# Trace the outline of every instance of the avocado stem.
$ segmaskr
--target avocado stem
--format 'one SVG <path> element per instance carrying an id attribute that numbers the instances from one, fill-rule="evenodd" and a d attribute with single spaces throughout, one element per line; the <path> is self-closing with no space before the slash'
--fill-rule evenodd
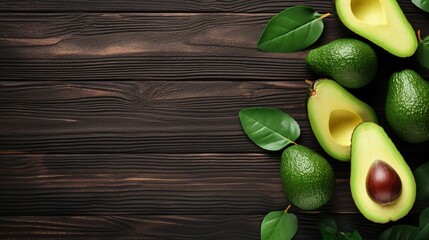
<path id="1" fill-rule="evenodd" d="M 308 85 L 312 86 L 313 85 L 313 81 L 306 79 L 305 81 Z"/>
<path id="2" fill-rule="evenodd" d="M 306 79 L 305 82 L 309 85 L 310 85 L 311 88 L 310 93 L 311 96 L 315 96 L 316 94 L 316 90 L 312 87 L 314 86 L 314 82 L 310 80 Z"/>
<path id="3" fill-rule="evenodd" d="M 421 33 L 419 29 L 417 31 L 417 37 L 420 43 L 421 41 L 422 43 L 421 34 Z"/>
<path id="4" fill-rule="evenodd" d="M 290 210 L 291 205 L 288 205 L 284 212 L 288 212 L 289 208 Z"/>

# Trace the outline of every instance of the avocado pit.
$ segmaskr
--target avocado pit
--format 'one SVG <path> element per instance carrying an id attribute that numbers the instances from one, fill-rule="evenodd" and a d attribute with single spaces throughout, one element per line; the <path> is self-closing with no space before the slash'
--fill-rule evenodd
<path id="1" fill-rule="evenodd" d="M 402 190 L 402 183 L 400 178 L 398 174 L 390 165 L 385 162 L 381 160 L 376 160 L 371 166 L 368 172 L 366 179 L 366 189 L 369 196 L 374 202 L 384 205 L 389 204 L 393 202 L 400 197 Z"/>

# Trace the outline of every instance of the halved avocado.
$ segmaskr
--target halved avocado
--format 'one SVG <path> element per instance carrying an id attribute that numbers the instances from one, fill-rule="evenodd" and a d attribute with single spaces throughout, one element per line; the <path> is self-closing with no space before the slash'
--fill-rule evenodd
<path id="1" fill-rule="evenodd" d="M 368 219 L 377 223 L 385 223 L 391 221 L 395 221 L 405 216 L 410 210 L 415 202 L 416 190 L 416 183 L 412 172 L 408 165 L 400 153 L 382 127 L 375 123 L 371 122 L 365 122 L 358 125 L 354 131 L 352 136 L 351 155 L 351 169 L 350 184 L 352 196 L 357 207 L 362 214 Z"/>
<path id="2" fill-rule="evenodd" d="M 352 31 L 377 45 L 394 55 L 401 57 L 408 57 L 413 55 L 418 46 L 418 42 L 417 37 L 413 28 L 402 11 L 396 0 L 335 0 L 335 6 L 337 14 L 344 25 Z"/>
<path id="3" fill-rule="evenodd" d="M 335 81 L 328 79 L 320 79 L 312 84 L 309 91 L 309 97 L 307 103 L 307 113 L 312 130 L 319 143 L 328 154 L 337 160 L 346 161 L 350 161 L 350 152 L 351 136 L 356 126 L 363 121 L 377 121 L 376 115 L 373 109 L 368 105 L 354 96 Z"/>

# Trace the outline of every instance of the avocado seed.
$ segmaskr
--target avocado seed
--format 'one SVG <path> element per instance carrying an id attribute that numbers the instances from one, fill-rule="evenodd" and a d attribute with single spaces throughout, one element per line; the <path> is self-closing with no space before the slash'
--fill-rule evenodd
<path id="1" fill-rule="evenodd" d="M 368 172 L 366 180 L 366 189 L 369 196 L 374 202 L 381 204 L 388 204 L 396 200 L 401 194 L 402 189 L 402 185 L 401 180 L 397 172 L 389 165 L 385 162 L 381 160 L 376 160 L 371 166 Z"/>

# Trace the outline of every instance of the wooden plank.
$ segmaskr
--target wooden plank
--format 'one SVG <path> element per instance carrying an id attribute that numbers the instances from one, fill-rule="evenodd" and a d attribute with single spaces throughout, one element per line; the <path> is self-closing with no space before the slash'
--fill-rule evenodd
<path id="1" fill-rule="evenodd" d="M 150 82 L 146 81 L 114 82 L 51 82 L 1 82 L 0 92 L 0 149 L 7 150 L 34 151 L 39 152 L 73 152 L 77 153 L 94 152 L 112 153 L 125 152 L 227 152 L 260 151 L 246 137 L 239 123 L 238 114 L 239 110 L 247 106 L 266 106 L 282 108 L 300 121 L 304 132 L 300 142 L 309 143 L 314 142 L 306 122 L 304 107 L 307 86 L 303 81 L 295 82 L 245 82 L 237 81 L 183 82 Z"/>
<path id="2" fill-rule="evenodd" d="M 230 176 L 266 176 L 274 177 L 279 174 L 281 151 L 277 152 L 251 153 L 209 153 L 169 154 L 156 153 L 146 154 L 116 154 L 112 153 L 108 154 L 21 154 L 17 152 L 6 152 L 2 151 L 0 154 L 0 172 L 2 177 L 11 177 L 15 176 L 36 178 L 47 173 L 54 175 L 71 175 L 75 174 L 92 175 L 109 175 L 113 174 L 134 176 L 142 173 L 152 175 L 179 172 L 188 175 L 217 177 L 221 177 L 230 174 Z M 335 173 L 335 177 L 343 181 L 350 177 L 350 162 L 338 161 L 328 157 L 322 152 L 320 152 L 330 163 Z M 406 155 L 409 166 L 413 169 L 425 163 L 426 159 L 419 158 L 419 153 L 413 153 L 407 152 Z"/>
<path id="3" fill-rule="evenodd" d="M 282 189 L 279 172 L 279 156 L 270 154 L 187 154 L 183 155 L 171 154 L 144 154 L 140 155 L 108 154 L 87 155 L 77 154 L 70 155 L 16 154 L 0 154 L 0 175 L 2 179 L 0 183 L 1 200 L 0 211 L 3 215 L 52 215 L 91 214 L 95 215 L 132 214 L 258 214 L 286 207 L 289 203 Z M 336 193 L 330 202 L 319 210 L 326 213 L 358 213 L 350 194 L 348 177 L 349 167 L 348 163 L 332 162 L 337 176 Z M 412 212 L 418 212 L 427 206 L 427 202 L 417 202 Z M 294 212 L 304 212 L 296 208 Z"/>
<path id="4" fill-rule="evenodd" d="M 158 1 L 154 0 L 138 1 L 108 0 L 102 3 L 94 1 L 82 0 L 75 0 L 64 3 L 60 1 L 51 1 L 33 2 L 24 0 L 19 2 L 7 0 L 0 0 L 0 11 L 9 12 L 98 12 L 193 12 L 202 12 L 206 13 L 215 12 L 269 12 L 280 11 L 289 6 L 302 5 L 308 5 L 308 2 L 300 0 L 282 1 L 277 0 L 268 2 L 260 0 L 253 0 L 245 1 L 241 0 L 235 1 L 227 1 L 211 0 L 207 1 L 195 0 L 178 0 Z M 325 1 L 319 1 L 311 4 L 315 8 L 322 10 L 332 10 L 333 6 L 331 2 Z"/>
<path id="5" fill-rule="evenodd" d="M 180 0 L 158 1 L 154 0 L 138 1 L 108 0 L 101 3 L 96 1 L 82 0 L 74 0 L 65 2 L 59 1 L 38 1 L 24 0 L 20 1 L 0 0 L 0 11 L 7 12 L 100 12 L 191 12 L 203 12 L 207 13 L 214 12 L 246 12 L 253 13 L 266 12 L 277 13 L 288 7 L 299 5 L 304 5 L 312 7 L 318 11 L 327 12 L 333 12 L 333 1 L 314 1 L 310 2 L 301 0 L 292 0 L 286 1 L 276 0 L 272 1 L 254 0 L 240 0 L 232 1 L 210 0 Z M 409 1 L 399 0 L 399 3 L 404 12 L 419 12 L 419 9 L 413 5 Z"/>
<path id="6" fill-rule="evenodd" d="M 320 151 L 320 146 L 315 140 L 307 119 L 305 105 L 307 86 L 303 81 L 270 82 L 262 81 L 153 81 L 105 81 L 61 82 L 54 81 L 38 82 L 26 82 L 2 81 L 0 85 L 0 150 L 47 153 L 119 153 L 123 152 L 146 153 L 187 153 L 218 152 L 222 153 L 239 152 L 262 152 L 259 148 L 249 140 L 242 130 L 238 116 L 240 109 L 247 107 L 261 106 L 278 108 L 288 113 L 297 120 L 301 127 L 301 136 L 297 142 Z M 368 94 L 363 90 L 359 96 L 373 106 L 379 114 L 381 122 L 385 127 L 382 109 L 384 102 L 382 95 Z M 401 149 L 405 152 L 426 152 L 427 143 L 411 145 L 403 143 Z M 385 84 L 374 84 L 368 91 L 385 92 Z"/>
<path id="7" fill-rule="evenodd" d="M 82 238 L 95 240 L 100 239 L 116 239 L 120 240 L 131 239 L 215 239 L 260 239 L 260 225 L 265 214 L 252 214 L 248 215 L 131 215 L 95 216 L 80 215 L 72 216 L 24 216 L 20 217 L 0 216 L 0 238 L 14 240 L 27 239 L 39 240 L 55 239 L 65 239 L 63 240 Z M 363 239 L 377 239 L 381 232 L 394 224 L 374 224 L 357 214 L 343 214 L 335 216 L 341 230 L 345 231 L 358 230 Z M 318 214 L 296 213 L 299 226 L 295 239 L 320 239 L 321 235 L 316 227 Z M 395 224 L 416 224 L 417 214 L 413 214 Z"/>
<path id="8" fill-rule="evenodd" d="M 257 50 L 256 45 L 259 35 L 272 14 L 169 14 L 89 13 L 85 14 L 75 13 L 8 13 L 0 15 L 0 28 L 2 32 L 0 39 L 0 79 L 7 80 L 146 80 L 199 80 L 226 79 L 249 80 L 298 80 L 317 77 L 308 71 L 304 61 L 308 50 L 288 54 L 268 53 Z M 410 59 L 399 59 L 376 48 L 382 61 L 379 69 L 389 72 L 409 66 L 429 76 L 429 71 Z M 315 47 L 341 37 L 357 37 L 339 25 L 339 21 L 333 16 L 326 19 L 325 33 Z M 412 19 L 413 26 L 417 29 L 426 29 L 429 24 L 429 18 L 415 14 Z"/>

